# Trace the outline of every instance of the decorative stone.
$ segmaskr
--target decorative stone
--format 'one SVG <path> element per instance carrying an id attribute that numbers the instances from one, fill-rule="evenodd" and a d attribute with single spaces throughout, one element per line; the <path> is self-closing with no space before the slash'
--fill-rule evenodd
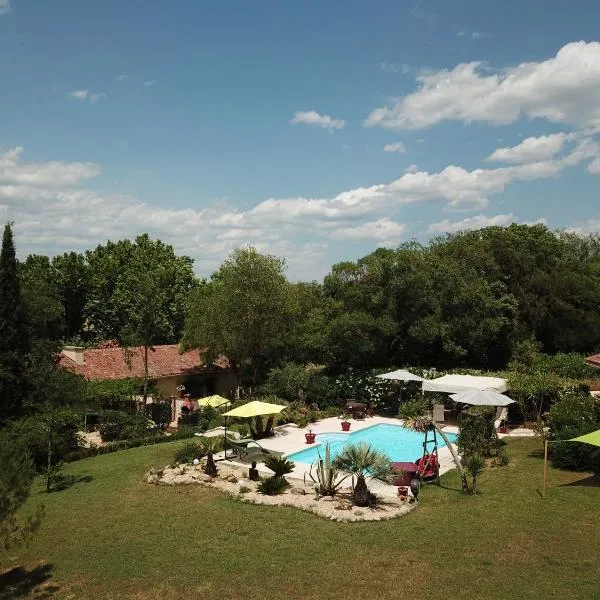
<path id="1" fill-rule="evenodd" d="M 321 502 L 335 502 L 336 500 L 336 498 L 332 496 L 324 496 L 321 498 Z"/>
<path id="2" fill-rule="evenodd" d="M 297 487 L 293 487 L 290 489 L 290 493 L 296 495 L 306 495 L 306 492 L 304 488 Z"/>

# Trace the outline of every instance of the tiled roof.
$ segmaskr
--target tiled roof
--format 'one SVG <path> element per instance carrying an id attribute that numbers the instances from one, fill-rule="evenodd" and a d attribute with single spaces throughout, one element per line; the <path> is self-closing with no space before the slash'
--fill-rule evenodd
<path id="1" fill-rule="evenodd" d="M 123 379 L 131 377 L 143 377 L 144 371 L 144 347 L 129 348 L 113 347 L 107 348 L 87 349 L 83 350 L 84 359 L 83 364 L 79 364 L 61 352 L 59 363 L 62 367 L 75 371 L 88 379 Z M 214 364 L 204 364 L 198 350 L 193 350 L 182 352 L 177 344 L 172 345 L 159 345 L 149 348 L 148 357 L 149 377 L 154 378 L 184 374 L 198 373 L 229 368 L 229 362 L 224 356 L 216 360 Z"/>
<path id="2" fill-rule="evenodd" d="M 589 365 L 596 366 L 600 367 L 600 354 L 595 354 L 597 355 L 588 356 L 585 360 Z"/>

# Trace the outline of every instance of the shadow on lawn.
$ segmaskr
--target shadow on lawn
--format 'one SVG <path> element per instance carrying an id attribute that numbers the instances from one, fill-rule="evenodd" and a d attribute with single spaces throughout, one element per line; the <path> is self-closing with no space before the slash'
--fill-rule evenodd
<path id="1" fill-rule="evenodd" d="M 600 487 L 600 475 L 591 475 L 569 483 L 562 484 L 558 487 Z"/>
<path id="2" fill-rule="evenodd" d="M 50 492 L 56 492 L 63 491 L 77 484 L 82 483 L 88 483 L 92 481 L 93 477 L 89 475 L 76 476 L 72 475 L 61 475 L 52 485 Z"/>
<path id="3" fill-rule="evenodd" d="M 27 597 L 34 593 L 36 598 L 44 599 L 47 598 L 54 598 L 60 587 L 49 582 L 53 571 L 53 566 L 48 563 L 44 563 L 30 569 L 26 569 L 20 566 L 4 572 L 0 574 L 0 600 L 6 600 Z"/>

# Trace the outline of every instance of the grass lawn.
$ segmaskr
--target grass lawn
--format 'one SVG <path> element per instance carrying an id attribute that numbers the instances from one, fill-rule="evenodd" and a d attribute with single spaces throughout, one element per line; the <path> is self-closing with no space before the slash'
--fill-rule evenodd
<path id="1" fill-rule="evenodd" d="M 480 496 L 461 496 L 455 472 L 442 477 L 442 487 L 426 486 L 419 507 L 406 516 L 384 522 L 339 524 L 294 509 L 247 505 L 213 490 L 193 486 L 174 488 L 142 484 L 142 475 L 150 466 L 163 466 L 171 460 L 176 443 L 133 449 L 70 464 L 66 472 L 86 479 L 61 492 L 44 494 L 40 483 L 31 496 L 28 507 L 43 501 L 47 509 L 43 525 L 30 547 L 4 563 L 4 567 L 22 564 L 24 571 L 18 592 L 0 581 L 0 599 L 27 596 L 34 580 L 45 582 L 31 597 L 87 599 L 277 599 L 348 598 L 373 600 L 399 598 L 455 599 L 600 598 L 600 484 L 586 475 L 549 469 L 549 496 L 543 501 L 538 494 L 543 469 L 538 441 L 527 439 L 509 441 L 512 462 L 507 468 L 487 470 L 480 480 Z"/>

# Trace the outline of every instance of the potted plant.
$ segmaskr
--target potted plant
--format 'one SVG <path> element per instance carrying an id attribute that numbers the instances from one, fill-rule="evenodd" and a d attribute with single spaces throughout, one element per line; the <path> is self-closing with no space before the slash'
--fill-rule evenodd
<path id="1" fill-rule="evenodd" d="M 347 432 L 350 430 L 351 423 L 348 420 L 349 416 L 348 414 L 344 414 L 340 416 L 340 419 L 342 419 L 341 425 L 342 429 L 342 431 Z"/>
<path id="2" fill-rule="evenodd" d="M 315 442 L 316 434 L 309 430 L 305 435 L 306 444 L 312 444 Z"/>
<path id="3" fill-rule="evenodd" d="M 398 489 L 398 495 L 401 500 L 406 500 L 408 497 L 408 487 L 406 486 L 399 486 Z"/>

